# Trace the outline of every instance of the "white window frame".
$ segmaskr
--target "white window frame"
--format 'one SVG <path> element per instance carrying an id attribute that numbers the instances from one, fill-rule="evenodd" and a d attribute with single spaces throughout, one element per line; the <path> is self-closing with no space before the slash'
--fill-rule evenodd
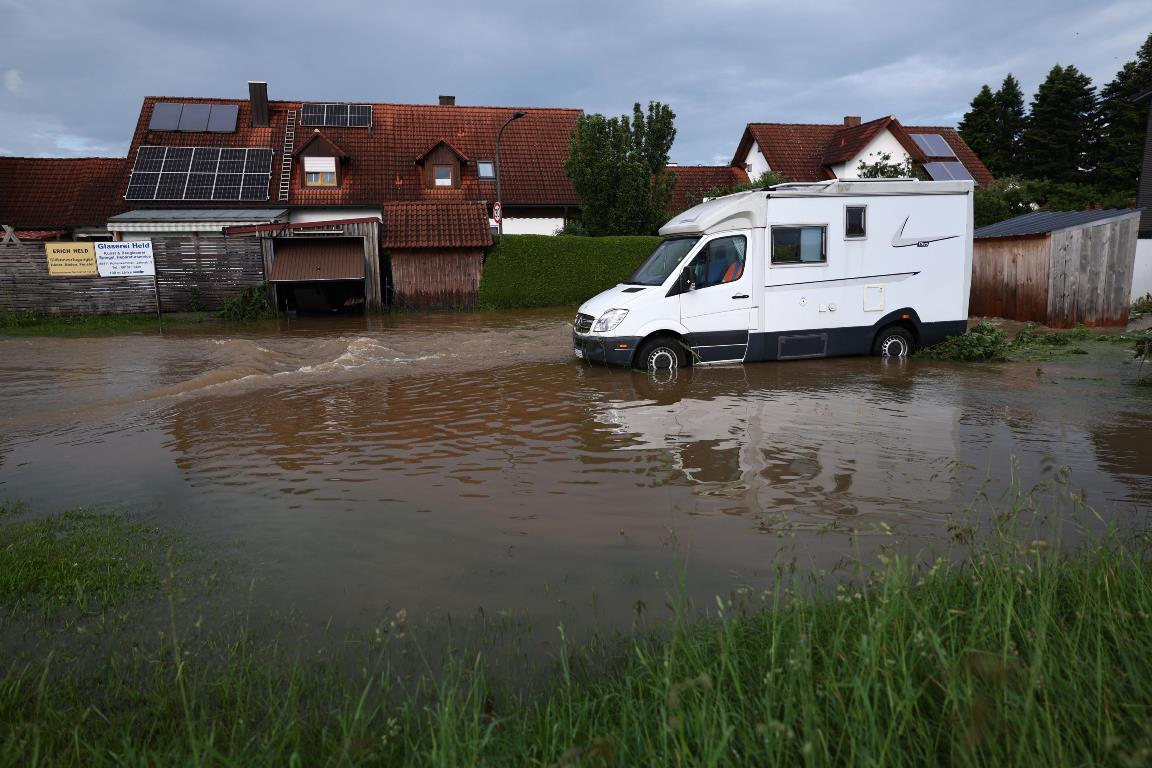
<path id="1" fill-rule="evenodd" d="M 489 160 L 481 160 L 477 162 L 477 175 L 479 180 L 489 181 L 495 180 L 495 165 L 493 161 Z M 491 174 L 487 175 L 481 172 L 481 168 L 486 165 L 491 168 Z"/>

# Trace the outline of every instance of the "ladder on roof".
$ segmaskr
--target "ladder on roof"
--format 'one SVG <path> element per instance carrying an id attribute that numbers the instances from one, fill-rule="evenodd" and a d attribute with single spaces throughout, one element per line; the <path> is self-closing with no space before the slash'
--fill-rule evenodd
<path id="1" fill-rule="evenodd" d="M 294 147 L 295 126 L 297 114 L 296 110 L 288 110 L 284 139 L 278 200 L 287 202 L 291 185 L 292 155 Z"/>

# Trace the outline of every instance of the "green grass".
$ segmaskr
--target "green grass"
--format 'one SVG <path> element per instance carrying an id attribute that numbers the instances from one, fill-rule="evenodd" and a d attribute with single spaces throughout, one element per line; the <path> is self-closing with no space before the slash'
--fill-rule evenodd
<path id="1" fill-rule="evenodd" d="M 508 235 L 487 255 L 480 287 L 479 305 L 486 309 L 568 306 L 577 306 L 598 293 L 627 279 L 660 242 L 659 237 L 599 237 Z"/>
<path id="2" fill-rule="evenodd" d="M 681 618 L 661 633 L 581 649 L 565 643 L 543 686 L 512 688 L 487 669 L 483 657 L 461 653 L 447 666 L 406 678 L 388 661 L 404 642 L 402 627 L 365 648 L 353 674 L 329 655 L 300 657 L 277 642 L 242 633 L 230 639 L 207 632 L 178 635 L 175 600 L 168 629 L 155 643 L 114 648 L 98 658 L 49 656 L 0 668 L 0 765 L 488 766 L 1053 765 L 1147 765 L 1152 758 L 1152 585 L 1147 537 L 1104 537 L 1065 554 L 1028 534 L 976 545 L 965 562 L 914 562 L 890 555 L 830 593 L 799 576 L 769 592 L 719 602 L 710 620 Z"/>
<path id="3" fill-rule="evenodd" d="M 49 614 L 64 608 L 82 611 L 99 611 L 138 595 L 158 590 L 164 545 L 169 540 L 154 527 L 131 521 L 120 515 L 77 509 L 58 516 L 30 520 L 24 519 L 24 504 L 0 504 L 0 613 L 15 617 L 26 613 Z"/>
<path id="4" fill-rule="evenodd" d="M 940 343 L 919 351 L 916 355 L 926 359 L 968 362 L 984 361 L 1001 362 L 1010 360 L 1021 361 L 1045 361 L 1089 353 L 1083 345 L 1100 344 L 1116 344 L 1132 346 L 1137 355 L 1141 355 L 1149 337 L 1148 333 L 1101 334 L 1081 325 L 1067 331 L 1052 331 L 1030 323 L 1025 324 L 1011 340 L 1004 330 L 987 321 L 981 321 L 962 335 L 951 337 Z"/>
<path id="5" fill-rule="evenodd" d="M 7 310 L 0 307 L 0 335 L 76 335 L 92 333 L 115 333 L 154 330 L 159 328 L 155 314 L 75 315 L 59 315 Z M 164 321 L 165 325 L 176 322 L 187 322 L 186 317 L 176 318 L 165 316 Z"/>

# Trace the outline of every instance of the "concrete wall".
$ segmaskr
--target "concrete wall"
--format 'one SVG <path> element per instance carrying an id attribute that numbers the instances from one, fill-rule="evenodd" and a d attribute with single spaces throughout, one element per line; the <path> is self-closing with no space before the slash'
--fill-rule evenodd
<path id="1" fill-rule="evenodd" d="M 1152 239 L 1140 239 L 1137 241 L 1131 293 L 1131 301 L 1148 294 L 1152 294 Z"/>

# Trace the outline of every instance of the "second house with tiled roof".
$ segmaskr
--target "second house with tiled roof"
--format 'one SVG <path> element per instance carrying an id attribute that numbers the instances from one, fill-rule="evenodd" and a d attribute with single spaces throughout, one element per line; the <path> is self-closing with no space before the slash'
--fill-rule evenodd
<path id="1" fill-rule="evenodd" d="M 280 309 L 381 307 L 391 288 L 398 303 L 416 306 L 471 301 L 478 286 L 484 251 L 490 244 L 499 173 L 506 233 L 552 233 L 579 212 L 579 199 L 563 171 L 570 133 L 581 112 L 575 109 L 456 106 L 450 96 L 428 105 L 269 101 L 265 83 L 253 82 L 248 100 L 146 97 L 129 151 L 130 169 L 118 194 L 132 210 L 111 218 L 109 228 L 118 238 L 201 237 L 259 238 L 271 291 Z M 403 260 L 434 256 L 434 270 L 427 258 L 418 267 Z M 412 221 L 425 222 L 427 232 L 411 232 Z"/>
<path id="2" fill-rule="evenodd" d="M 744 169 L 753 180 L 768 171 L 780 173 L 790 181 L 803 182 L 860 177 L 860 163 L 875 164 L 887 157 L 889 162 L 900 165 L 910 161 L 932 180 L 971 180 L 978 184 L 989 184 L 994 178 L 977 156 L 953 128 L 936 126 L 904 126 L 892 115 L 865 122 L 856 116 L 847 116 L 838 124 L 748 123 L 730 165 Z"/>

